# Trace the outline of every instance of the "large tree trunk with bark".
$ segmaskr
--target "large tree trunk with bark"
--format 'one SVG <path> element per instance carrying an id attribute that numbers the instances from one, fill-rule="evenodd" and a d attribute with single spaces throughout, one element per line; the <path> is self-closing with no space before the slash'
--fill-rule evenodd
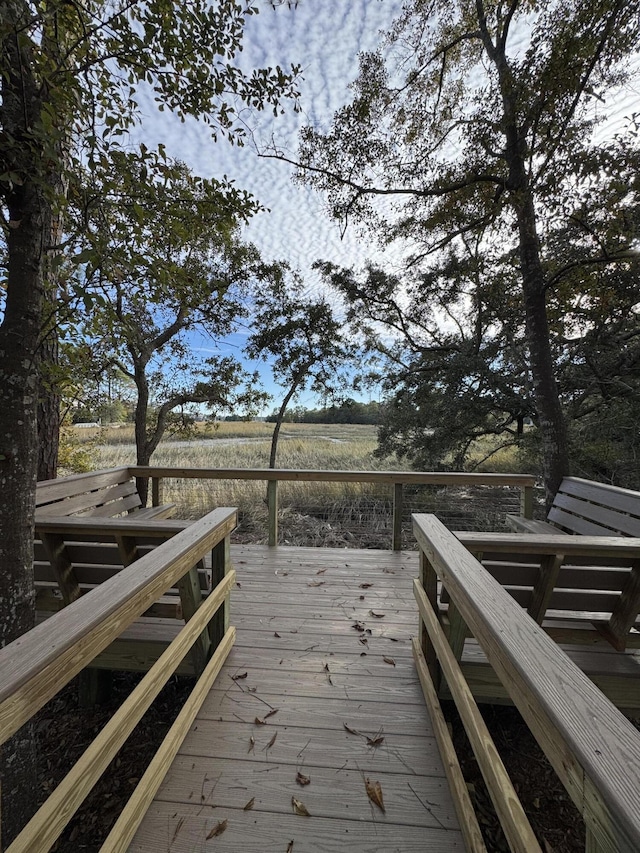
<path id="1" fill-rule="evenodd" d="M 53 479 L 57 476 L 59 443 L 60 439 L 60 395 L 55 375 L 55 368 L 58 363 L 58 339 L 56 331 L 52 329 L 44 340 L 41 350 L 41 373 L 39 385 L 39 393 L 37 418 L 38 440 L 38 460 L 37 477 L 38 481 Z"/>
<path id="2" fill-rule="evenodd" d="M 21 190 L 12 214 L 17 224 L 8 234 L 8 278 L 5 314 L 0 332 L 0 646 L 5 646 L 32 628 L 35 622 L 35 603 L 33 569 L 34 514 L 37 465 L 37 435 L 36 426 L 38 391 L 37 355 L 41 325 L 43 236 L 48 230 L 46 202 L 32 184 L 27 183 Z M 0 773 L 2 800 L 3 843 L 7 844 L 31 815 L 37 790 L 35 746 L 31 726 L 26 726 L 3 746 Z"/>
<path id="3" fill-rule="evenodd" d="M 532 200 L 519 214 L 520 246 L 520 258 L 526 322 L 526 334 L 536 407 L 543 448 L 543 471 L 546 503 L 549 508 L 564 476 L 569 473 L 569 458 L 566 425 L 560 402 L 555 375 L 547 314 L 543 270 L 540 262 Z"/>
<path id="4" fill-rule="evenodd" d="M 534 396 L 543 448 L 543 475 L 547 509 L 551 504 L 563 477 L 569 473 L 569 459 L 566 427 L 560 403 L 551 348 L 548 320 L 546 309 L 545 278 L 540 255 L 535 206 L 526 166 L 528 155 L 524 134 L 519 122 L 512 72 L 506 55 L 504 43 L 493 45 L 485 31 L 485 46 L 488 55 L 493 61 L 499 76 L 503 108 L 503 125 L 505 137 L 505 160 L 509 173 L 507 182 L 518 227 L 520 265 L 525 312 L 526 337 L 533 383 Z"/>
<path id="5" fill-rule="evenodd" d="M 5 311 L 0 331 L 0 646 L 4 647 L 32 628 L 35 622 L 35 603 L 33 560 L 35 493 L 38 457 L 37 432 L 37 413 L 39 382 L 38 360 L 42 329 L 45 257 L 52 230 L 51 199 L 44 187 L 51 175 L 43 175 L 40 167 L 40 153 L 34 146 L 31 130 L 38 125 L 43 105 L 43 89 L 32 73 L 31 44 L 8 33 L 1 44 L 3 74 L 1 82 L 0 125 L 12 144 L 3 146 L 3 170 L 17 176 L 3 185 L 4 202 L 10 218 L 6 232 L 7 278 Z M 2 844 L 7 845 L 33 813 L 38 789 L 35 745 L 32 726 L 26 725 L 3 746 L 0 767 Z M 20 0 L 6 0 L 1 5 L 6 20 L 16 21 L 29 19 L 30 11 Z"/>

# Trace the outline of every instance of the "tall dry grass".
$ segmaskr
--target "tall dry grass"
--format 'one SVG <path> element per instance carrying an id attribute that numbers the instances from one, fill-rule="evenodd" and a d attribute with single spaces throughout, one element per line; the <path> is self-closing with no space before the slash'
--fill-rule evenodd
<path id="1" fill-rule="evenodd" d="M 390 547 L 393 504 L 392 486 L 383 484 L 297 482 L 279 483 L 279 519 L 280 541 L 293 544 L 314 544 L 326 547 Z M 375 426 L 324 426 L 296 424 L 286 426 L 279 448 L 277 467 L 290 469 L 355 470 L 407 470 L 406 463 L 393 458 L 380 461 L 373 455 L 376 445 Z M 502 488 L 458 489 L 435 487 L 405 487 L 403 522 L 405 542 L 411 546 L 411 512 L 435 512 L 453 529 L 498 529 L 503 525 L 505 512 L 518 512 L 519 490 Z M 240 521 L 236 538 L 245 541 L 267 542 L 266 481 L 173 479 L 164 479 L 164 501 L 176 503 L 178 517 L 197 518 L 218 506 L 238 506 Z M 152 457 L 152 465 L 179 468 L 267 468 L 270 446 L 269 435 L 262 439 L 259 433 L 273 426 L 264 424 L 222 425 L 214 440 L 200 439 L 189 442 L 164 441 Z M 111 443 L 98 445 L 95 462 L 98 468 L 135 464 L 135 448 L 131 443 Z M 234 438 L 233 433 L 236 427 L 242 434 Z"/>

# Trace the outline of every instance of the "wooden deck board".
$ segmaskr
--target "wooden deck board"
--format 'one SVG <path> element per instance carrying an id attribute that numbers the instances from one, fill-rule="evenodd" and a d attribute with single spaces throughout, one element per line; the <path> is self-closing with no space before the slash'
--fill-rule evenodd
<path id="1" fill-rule="evenodd" d="M 232 553 L 239 580 L 231 602 L 231 622 L 238 628 L 237 642 L 129 849 L 137 851 L 287 851 L 331 851 L 351 848 L 372 851 L 462 851 L 464 847 L 419 683 L 410 655 L 410 637 L 417 631 L 417 610 L 411 599 L 411 581 L 417 570 L 417 556 L 389 552 L 235 547 Z M 367 797 L 364 778 L 381 783 L 386 810 L 384 815 Z M 304 803 L 312 817 L 293 814 L 292 796 Z M 223 835 L 207 837 L 222 820 L 228 821 Z M 311 778 L 304 788 L 295 782 L 298 771 Z M 254 722 L 276 709 L 263 725 Z"/>

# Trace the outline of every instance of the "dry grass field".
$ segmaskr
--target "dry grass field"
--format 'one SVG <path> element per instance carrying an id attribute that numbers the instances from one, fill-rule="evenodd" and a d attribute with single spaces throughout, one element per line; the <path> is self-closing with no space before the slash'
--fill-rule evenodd
<path id="1" fill-rule="evenodd" d="M 281 542 L 335 547 L 390 547 L 393 488 L 387 485 L 351 483 L 318 483 L 302 482 L 281 482 L 279 489 L 279 525 Z M 409 470 L 407 462 L 393 457 L 382 460 L 375 457 L 376 427 L 365 425 L 284 424 L 278 450 L 277 467 L 290 469 L 357 470 Z M 152 458 L 152 464 L 165 467 L 216 468 L 267 468 L 273 424 L 258 422 L 226 422 L 215 426 L 200 424 L 191 440 L 165 439 Z M 266 542 L 267 530 L 266 481 L 167 479 L 164 483 L 164 500 L 178 504 L 177 516 L 185 518 L 197 518 L 216 506 L 237 506 L 240 511 L 240 524 L 235 538 L 244 541 Z M 428 487 L 405 487 L 404 525 L 406 545 L 412 545 L 410 514 L 416 511 L 436 512 L 453 529 L 495 529 L 501 526 L 505 512 L 518 511 L 520 491 L 513 489 L 483 489 Z M 75 429 L 74 434 L 88 452 L 94 470 L 136 463 L 132 426 L 100 429 Z"/>

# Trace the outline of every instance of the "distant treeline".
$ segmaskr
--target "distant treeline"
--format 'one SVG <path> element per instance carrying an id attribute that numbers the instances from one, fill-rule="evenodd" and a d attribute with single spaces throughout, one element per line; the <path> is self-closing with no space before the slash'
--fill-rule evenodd
<path id="1" fill-rule="evenodd" d="M 383 407 L 377 402 L 362 403 L 349 398 L 345 400 L 339 405 L 334 405 L 319 409 L 308 409 L 301 407 L 295 407 L 287 411 L 283 422 L 307 423 L 348 424 L 369 424 L 378 425 L 381 421 Z M 277 418 L 277 409 L 266 418 L 266 422 L 275 422 Z"/>

